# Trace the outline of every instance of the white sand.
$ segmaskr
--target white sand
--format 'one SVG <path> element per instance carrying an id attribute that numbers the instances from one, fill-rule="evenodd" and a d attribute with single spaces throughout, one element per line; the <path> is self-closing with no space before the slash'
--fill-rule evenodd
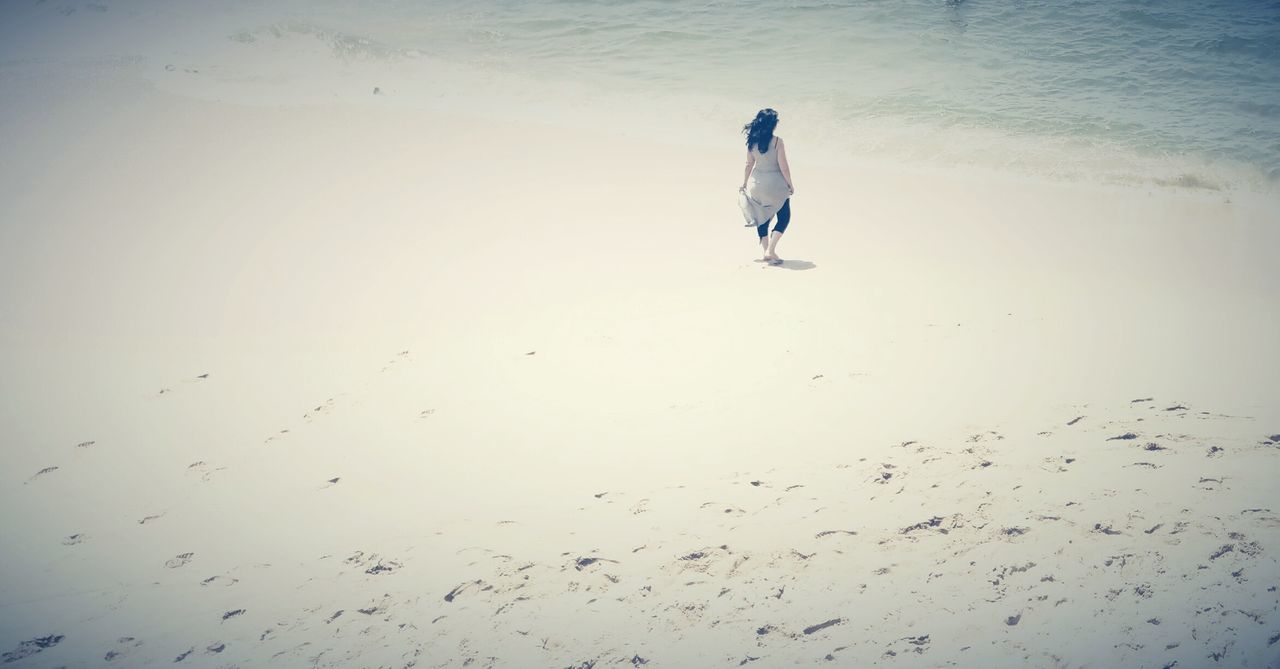
<path id="1" fill-rule="evenodd" d="M 1280 500 L 1274 484 L 1280 450 L 1280 301 L 1275 282 L 1280 208 L 1274 197 L 1115 188 L 843 162 L 789 141 L 798 190 L 782 268 L 763 267 L 733 205 L 742 152 L 733 126 L 693 141 L 678 128 L 658 136 L 585 110 L 572 117 L 503 107 L 476 117 L 456 87 L 436 104 L 372 95 L 367 74 L 395 64 L 352 62 L 330 74 L 339 102 L 283 103 L 216 67 L 191 73 L 127 55 L 21 60 L 0 70 L 0 654 L 15 666 L 246 666 L 578 667 L 861 666 L 1268 667 L 1280 662 Z"/>

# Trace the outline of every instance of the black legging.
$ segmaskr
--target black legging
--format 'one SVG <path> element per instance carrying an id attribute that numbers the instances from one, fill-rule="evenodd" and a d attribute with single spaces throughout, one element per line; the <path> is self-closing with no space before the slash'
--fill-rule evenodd
<path id="1" fill-rule="evenodd" d="M 788 225 L 791 215 L 788 198 L 783 205 L 778 211 L 776 216 L 777 220 L 773 231 L 777 233 L 784 233 Z M 761 238 L 768 236 L 768 232 L 769 220 L 765 224 L 757 226 L 758 236 Z"/>

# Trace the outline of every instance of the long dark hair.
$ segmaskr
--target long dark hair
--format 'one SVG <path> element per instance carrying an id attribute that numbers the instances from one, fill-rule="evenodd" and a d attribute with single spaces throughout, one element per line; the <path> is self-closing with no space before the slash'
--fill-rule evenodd
<path id="1" fill-rule="evenodd" d="M 748 148 L 757 147 L 760 153 L 766 153 L 773 137 L 773 132 L 778 122 L 778 115 L 776 111 L 770 108 L 760 110 L 752 121 L 743 127 L 743 133 L 747 135 L 746 144 Z"/>

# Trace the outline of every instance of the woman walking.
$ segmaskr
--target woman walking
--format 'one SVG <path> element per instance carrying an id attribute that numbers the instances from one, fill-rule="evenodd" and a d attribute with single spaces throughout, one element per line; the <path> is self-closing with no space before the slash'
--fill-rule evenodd
<path id="1" fill-rule="evenodd" d="M 753 121 L 743 127 L 748 151 L 743 184 L 740 188 L 740 203 L 748 226 L 756 226 L 760 244 L 764 252 L 763 261 L 779 266 L 783 262 L 776 254 L 776 247 L 790 220 L 789 198 L 794 192 L 783 140 L 773 134 L 779 120 L 776 110 L 767 108 L 759 111 Z M 770 235 L 769 223 L 776 216 L 777 221 Z"/>

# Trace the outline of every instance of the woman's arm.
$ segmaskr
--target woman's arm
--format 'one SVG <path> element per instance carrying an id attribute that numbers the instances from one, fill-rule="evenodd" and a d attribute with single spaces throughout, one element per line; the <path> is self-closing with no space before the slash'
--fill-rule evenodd
<path id="1" fill-rule="evenodd" d="M 789 165 L 786 158 L 785 146 L 781 137 L 779 137 L 777 144 L 779 168 L 792 194 L 794 194 L 794 187 L 789 169 Z"/>
<path id="2" fill-rule="evenodd" d="M 747 154 L 747 160 L 744 174 L 743 183 L 741 188 L 745 189 L 747 182 L 755 163 L 755 157 L 749 148 Z"/>

